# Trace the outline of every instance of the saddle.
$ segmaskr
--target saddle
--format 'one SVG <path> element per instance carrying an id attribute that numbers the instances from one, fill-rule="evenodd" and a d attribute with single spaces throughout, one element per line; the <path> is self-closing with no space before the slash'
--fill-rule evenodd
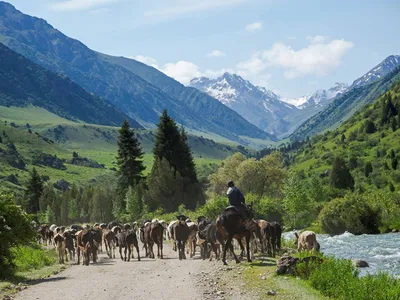
<path id="1" fill-rule="evenodd" d="M 226 207 L 224 211 L 226 212 L 227 211 L 234 211 L 239 212 L 239 211 L 235 206 L 229 205 L 231 206 Z"/>

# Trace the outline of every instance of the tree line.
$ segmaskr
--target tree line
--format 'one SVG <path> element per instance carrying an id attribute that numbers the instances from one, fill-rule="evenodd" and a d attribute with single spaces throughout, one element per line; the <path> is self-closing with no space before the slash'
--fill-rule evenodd
<path id="1" fill-rule="evenodd" d="M 49 223 L 69 224 L 75 222 L 88 222 L 109 221 L 113 219 L 124 220 L 137 220 L 144 214 L 161 208 L 164 212 L 172 212 L 177 210 L 180 205 L 184 205 L 187 209 L 193 209 L 205 203 L 205 197 L 197 177 L 196 168 L 191 150 L 188 144 L 187 135 L 183 127 L 179 128 L 175 121 L 168 115 L 167 111 L 163 111 L 157 128 L 153 150 L 154 163 L 151 170 L 147 176 L 144 175 L 145 167 L 143 161 L 143 151 L 134 131 L 126 120 L 119 130 L 117 159 L 118 169 L 115 177 L 107 183 L 85 187 L 71 186 L 63 192 L 56 192 L 50 183 L 45 184 L 35 168 L 31 172 L 23 201 L 21 201 L 27 212 L 36 216 L 37 221 Z"/>

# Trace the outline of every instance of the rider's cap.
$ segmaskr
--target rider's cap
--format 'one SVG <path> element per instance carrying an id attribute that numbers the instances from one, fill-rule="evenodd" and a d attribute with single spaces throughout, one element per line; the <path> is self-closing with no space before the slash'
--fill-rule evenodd
<path id="1" fill-rule="evenodd" d="M 234 182 L 233 181 L 229 181 L 228 183 L 228 187 L 233 187 L 234 186 Z"/>

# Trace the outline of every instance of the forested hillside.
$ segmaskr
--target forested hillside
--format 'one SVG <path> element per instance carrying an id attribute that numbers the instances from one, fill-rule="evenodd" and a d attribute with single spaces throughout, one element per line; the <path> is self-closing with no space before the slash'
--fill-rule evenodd
<path id="1" fill-rule="evenodd" d="M 330 129 L 334 129 L 338 127 L 355 113 L 367 105 L 371 103 L 388 90 L 394 83 L 400 79 L 400 68 L 396 69 L 377 81 L 362 85 L 361 87 L 355 87 L 350 89 L 345 93 L 337 97 L 327 108 L 313 116 L 302 124 L 291 136 L 291 139 L 300 140 L 322 133 L 326 130 Z"/>
<path id="2" fill-rule="evenodd" d="M 283 220 L 286 226 L 293 228 L 305 227 L 313 224 L 315 230 L 321 230 L 333 234 L 340 234 L 347 230 L 355 234 L 386 232 L 400 226 L 400 170 L 398 161 L 400 157 L 400 83 L 398 82 L 372 104 L 359 111 L 337 129 L 308 139 L 302 142 L 296 141 L 283 145 L 279 150 L 282 164 L 289 172 L 280 190 L 281 194 L 274 196 L 250 190 L 257 197 L 251 196 L 260 207 L 261 212 L 274 215 Z M 251 168 L 245 172 L 253 175 L 253 187 L 258 181 L 257 169 Z M 258 152 L 257 159 L 272 153 L 277 150 L 272 148 Z M 243 170 L 240 162 L 237 172 L 237 178 Z M 256 165 L 256 159 L 251 163 L 247 161 L 246 166 Z M 265 181 L 261 180 L 261 188 Z M 270 178 L 274 178 L 271 173 Z"/>

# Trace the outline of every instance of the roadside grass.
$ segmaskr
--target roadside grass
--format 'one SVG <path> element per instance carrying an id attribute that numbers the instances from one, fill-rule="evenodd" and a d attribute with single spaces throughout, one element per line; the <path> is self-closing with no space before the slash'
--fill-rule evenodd
<path id="1" fill-rule="evenodd" d="M 328 299 L 318 291 L 314 289 L 305 281 L 296 279 L 295 277 L 285 276 L 280 276 L 276 275 L 276 259 L 259 257 L 250 264 L 246 263 L 246 267 L 244 269 L 243 276 L 247 290 L 255 291 L 258 296 L 258 299 L 265 299 L 269 298 L 268 291 L 274 290 L 276 294 L 273 299 L 291 300 L 295 299 L 302 300 L 313 300 Z"/>
<path id="2" fill-rule="evenodd" d="M 33 245 L 31 246 L 22 246 L 17 248 L 13 248 L 12 251 L 15 256 L 14 261 L 16 268 L 15 274 L 3 280 L 0 280 L 0 297 L 1 297 L 15 293 L 22 286 L 32 284 L 54 275 L 67 268 L 69 264 L 62 265 L 58 264 L 58 258 L 55 249 L 45 249 L 38 245 Z"/>

